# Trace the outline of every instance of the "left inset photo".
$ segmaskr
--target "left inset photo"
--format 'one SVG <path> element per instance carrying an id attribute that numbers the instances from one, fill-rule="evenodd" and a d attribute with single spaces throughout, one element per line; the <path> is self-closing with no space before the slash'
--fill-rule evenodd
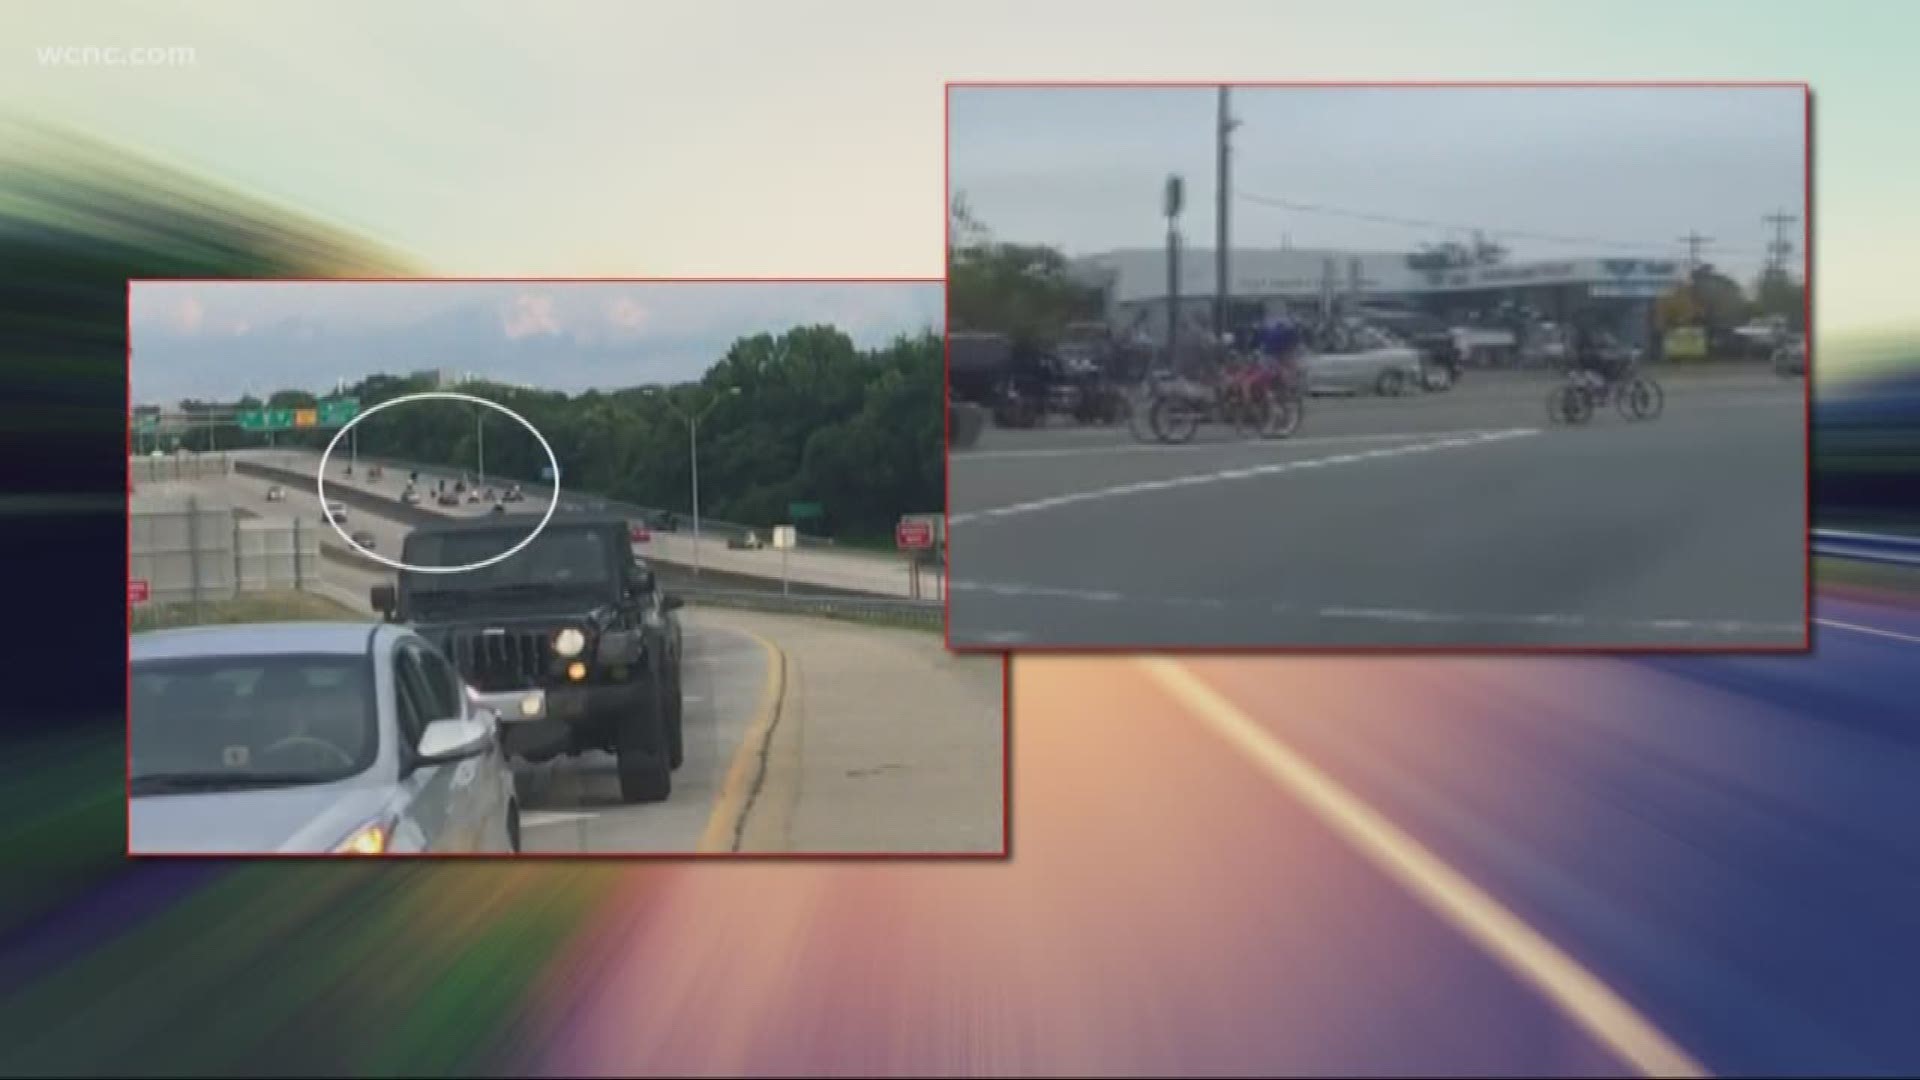
<path id="1" fill-rule="evenodd" d="M 132 855 L 909 855 L 999 857 L 1006 853 L 1006 662 L 1001 656 L 954 656 L 944 648 L 943 293 L 939 281 L 134 281 L 129 287 L 128 828 Z"/>

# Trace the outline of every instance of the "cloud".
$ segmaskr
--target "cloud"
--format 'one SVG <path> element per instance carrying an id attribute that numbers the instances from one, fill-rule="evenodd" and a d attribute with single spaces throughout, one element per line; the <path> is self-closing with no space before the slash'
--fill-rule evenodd
<path id="1" fill-rule="evenodd" d="M 516 340 L 537 335 L 557 335 L 561 332 L 558 318 L 552 298 L 544 295 L 522 294 L 515 298 L 509 310 L 504 314 L 502 325 L 507 336 Z"/>
<path id="2" fill-rule="evenodd" d="M 608 322 L 618 329 L 626 331 L 640 331 L 650 320 L 650 313 L 636 301 L 629 297 L 620 297 L 611 302 L 607 307 L 606 314 Z"/>

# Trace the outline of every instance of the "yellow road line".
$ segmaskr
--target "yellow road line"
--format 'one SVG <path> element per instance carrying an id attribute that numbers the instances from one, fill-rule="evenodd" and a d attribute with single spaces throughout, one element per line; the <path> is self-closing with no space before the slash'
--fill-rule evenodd
<path id="1" fill-rule="evenodd" d="M 1591 972 L 1494 899 L 1286 745 L 1229 700 L 1176 661 L 1154 658 L 1141 660 L 1156 683 L 1298 799 L 1337 834 L 1525 982 L 1532 985 L 1593 1038 L 1647 1076 L 1703 1077 L 1711 1074 Z"/>
<path id="2" fill-rule="evenodd" d="M 696 849 L 702 853 L 724 853 L 733 851 L 760 777 L 761 763 L 767 749 L 785 690 L 784 655 L 777 645 L 757 633 L 741 629 L 766 652 L 767 670 L 760 703 L 734 755 L 720 793 Z"/>

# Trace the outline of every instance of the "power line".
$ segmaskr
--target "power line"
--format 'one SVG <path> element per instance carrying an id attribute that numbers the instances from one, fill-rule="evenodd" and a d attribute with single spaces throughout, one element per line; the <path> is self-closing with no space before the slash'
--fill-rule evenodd
<path id="1" fill-rule="evenodd" d="M 1672 251 L 1673 242 L 1661 243 L 1630 241 L 1601 237 L 1567 235 L 1385 214 L 1289 200 L 1237 189 L 1235 196 L 1251 203 L 1275 208 L 1429 231 L 1480 233 L 1490 237 L 1527 240 L 1572 246 L 1599 247 L 1642 253 Z M 1723 251 L 1752 254 L 1754 249 L 1722 248 Z"/>

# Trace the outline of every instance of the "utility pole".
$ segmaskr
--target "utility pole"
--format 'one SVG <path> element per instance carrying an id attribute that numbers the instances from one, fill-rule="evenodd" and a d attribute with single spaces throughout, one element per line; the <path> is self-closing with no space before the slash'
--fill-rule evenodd
<path id="1" fill-rule="evenodd" d="M 1688 265 L 1690 275 L 1698 269 L 1701 263 L 1700 254 L 1701 249 L 1711 242 L 1711 238 L 1703 236 L 1694 231 L 1679 239 L 1688 246 Z"/>
<path id="2" fill-rule="evenodd" d="M 1774 240 L 1768 245 L 1767 273 L 1769 277 L 1780 277 L 1785 275 L 1787 260 L 1793 250 L 1793 244 L 1788 238 L 1787 228 L 1799 220 L 1799 216 L 1782 212 L 1766 216 L 1763 220 L 1774 227 Z"/>
<path id="3" fill-rule="evenodd" d="M 1214 308 L 1214 330 L 1216 338 L 1223 341 L 1228 329 L 1228 306 L 1230 298 L 1230 224 L 1229 220 L 1231 183 L 1230 136 L 1238 125 L 1231 115 L 1229 97 L 1231 89 L 1223 84 L 1218 91 L 1217 146 L 1216 242 L 1216 292 Z"/>
<path id="4" fill-rule="evenodd" d="M 1168 284 L 1165 355 L 1168 369 L 1173 369 L 1180 307 L 1180 268 L 1181 246 L 1178 231 L 1178 216 L 1184 204 L 1184 180 L 1179 174 L 1168 176 L 1165 189 L 1164 209 L 1167 220 L 1167 262 Z"/>

